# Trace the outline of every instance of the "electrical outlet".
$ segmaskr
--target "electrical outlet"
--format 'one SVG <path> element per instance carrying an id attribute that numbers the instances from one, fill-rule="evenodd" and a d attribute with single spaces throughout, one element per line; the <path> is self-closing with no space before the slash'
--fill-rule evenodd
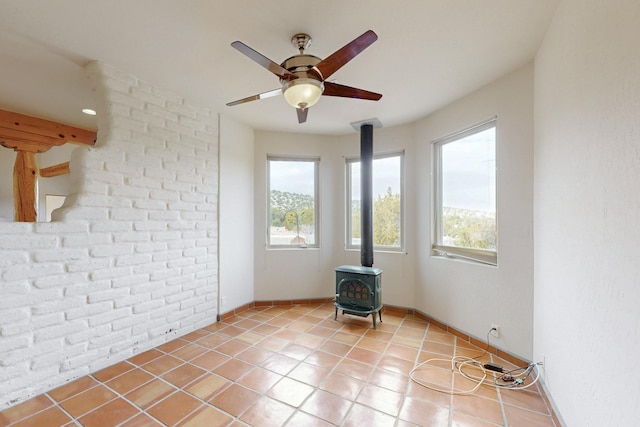
<path id="1" fill-rule="evenodd" d="M 490 334 L 495 338 L 499 338 L 500 336 L 500 329 L 499 325 L 495 324 L 492 324 L 491 327 Z"/>

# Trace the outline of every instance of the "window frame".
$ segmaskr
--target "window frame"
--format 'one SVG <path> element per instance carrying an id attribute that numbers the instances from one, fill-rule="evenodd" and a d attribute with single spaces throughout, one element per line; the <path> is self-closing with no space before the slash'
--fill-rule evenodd
<path id="1" fill-rule="evenodd" d="M 267 198 L 266 203 L 266 248 L 279 250 L 288 249 L 303 249 L 312 248 L 316 249 L 320 247 L 320 217 L 319 213 L 320 205 L 319 197 L 320 193 L 319 189 L 320 165 L 321 158 L 318 156 L 296 156 L 274 155 L 267 154 L 266 165 L 266 171 L 267 177 L 266 182 L 267 190 L 266 194 Z M 271 225 L 272 221 L 271 214 L 271 161 L 301 162 L 314 163 L 314 224 L 313 231 L 315 238 L 313 244 L 271 244 Z"/>
<path id="2" fill-rule="evenodd" d="M 373 161 L 386 158 L 395 157 L 400 157 L 400 195 L 401 199 L 400 206 L 400 246 L 380 245 L 373 244 L 374 251 L 397 252 L 405 252 L 405 202 L 405 149 L 394 151 L 374 154 Z M 360 162 L 361 156 L 345 157 L 346 207 L 345 249 L 349 250 L 361 250 L 361 245 L 352 244 L 352 187 L 353 181 L 350 166 L 351 164 Z M 371 202 L 375 204 L 375 197 L 373 197 Z M 373 221 L 375 225 L 375 210 L 373 214 L 374 216 Z"/>
<path id="3" fill-rule="evenodd" d="M 498 130 L 498 124 L 497 115 L 486 120 L 449 135 L 433 140 L 432 145 L 433 197 L 432 214 L 433 218 L 432 237 L 432 255 L 465 260 L 496 266 L 498 261 Z M 442 185 L 442 147 L 446 145 L 491 128 L 495 129 L 495 138 L 494 142 L 495 158 L 495 214 L 496 228 L 495 232 L 496 248 L 492 250 L 443 245 L 442 242 L 443 230 L 442 207 L 443 192 Z"/>

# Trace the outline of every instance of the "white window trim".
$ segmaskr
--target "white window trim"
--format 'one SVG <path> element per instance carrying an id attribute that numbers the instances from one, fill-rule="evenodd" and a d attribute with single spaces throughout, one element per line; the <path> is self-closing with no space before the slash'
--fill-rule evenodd
<path id="1" fill-rule="evenodd" d="M 266 217 L 267 221 L 266 225 L 266 248 L 275 250 L 292 249 L 296 250 L 303 249 L 316 249 L 320 248 L 320 203 L 319 199 L 320 193 L 319 189 L 320 167 L 320 157 L 316 156 L 293 156 L 273 155 L 267 154 L 266 165 L 267 178 L 266 183 L 267 187 L 266 200 Z M 270 163 L 272 161 L 310 162 L 314 162 L 314 226 L 315 240 L 314 244 L 303 245 L 287 244 L 271 244 L 270 238 L 271 218 L 271 186 Z"/>
<path id="2" fill-rule="evenodd" d="M 448 143 L 456 141 L 468 136 L 490 128 L 495 127 L 496 131 L 496 169 L 497 167 L 497 149 L 498 137 L 497 116 L 494 117 L 449 135 L 437 139 L 432 141 L 433 177 L 433 206 L 432 210 L 433 218 L 432 255 L 470 261 L 497 266 L 497 260 L 498 246 L 497 235 L 498 231 L 496 228 L 496 251 L 489 250 L 457 247 L 442 245 L 438 243 L 439 239 L 442 234 L 442 189 L 440 183 L 442 179 L 441 162 L 441 152 L 440 147 Z M 496 204 L 496 225 L 497 227 L 498 213 Z M 496 201 L 498 196 L 496 193 Z"/>
<path id="3" fill-rule="evenodd" d="M 405 150 L 374 154 L 373 160 L 394 157 L 400 157 L 400 192 L 401 196 L 400 217 L 401 224 L 400 237 L 400 246 L 373 245 L 374 251 L 383 252 L 405 252 L 405 198 Z M 352 238 L 351 234 L 352 226 L 352 215 L 351 206 L 352 196 L 351 192 L 352 184 L 352 178 L 349 167 L 351 163 L 360 162 L 360 156 L 345 158 L 346 194 L 346 211 L 345 248 L 348 250 L 360 250 L 362 245 L 355 245 L 351 244 Z"/>

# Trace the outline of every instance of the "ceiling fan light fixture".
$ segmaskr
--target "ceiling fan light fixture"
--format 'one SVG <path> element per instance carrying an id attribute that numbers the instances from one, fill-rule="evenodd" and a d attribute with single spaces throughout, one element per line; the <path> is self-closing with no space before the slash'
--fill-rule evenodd
<path id="1" fill-rule="evenodd" d="M 318 102 L 324 90 L 324 86 L 323 82 L 312 78 L 299 78 L 284 82 L 282 90 L 285 98 L 288 104 L 295 108 L 309 108 Z"/>

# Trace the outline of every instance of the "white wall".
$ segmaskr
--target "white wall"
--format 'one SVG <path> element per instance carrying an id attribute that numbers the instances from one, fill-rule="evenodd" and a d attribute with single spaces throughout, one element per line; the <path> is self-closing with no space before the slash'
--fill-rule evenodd
<path id="1" fill-rule="evenodd" d="M 0 146 L 0 222 L 9 222 L 13 221 L 15 216 L 13 190 L 13 172 L 16 155 L 15 151 Z"/>
<path id="2" fill-rule="evenodd" d="M 534 350 L 536 355 L 545 354 L 545 381 L 565 421 L 571 426 L 636 426 L 640 417 L 640 373 L 637 360 L 640 353 L 640 243 L 640 53 L 640 3 L 635 0 L 615 0 L 599 1 L 565 0 L 560 5 L 536 59 L 535 98 L 535 282 Z"/>
<path id="3" fill-rule="evenodd" d="M 220 302 L 219 313 L 224 313 L 254 301 L 253 247 L 254 241 L 254 160 L 253 156 L 254 146 L 253 130 L 225 116 L 220 117 L 220 164 L 219 249 L 219 288 Z"/>
<path id="4" fill-rule="evenodd" d="M 415 308 L 457 329 L 484 340 L 492 324 L 500 325 L 501 338 L 490 340 L 492 344 L 523 358 L 532 358 L 533 262 L 532 171 L 533 121 L 533 65 L 528 65 L 471 94 L 416 123 L 415 130 L 416 148 L 417 218 L 412 228 L 420 242 L 416 256 L 417 278 Z M 466 128 L 497 115 L 497 179 L 498 267 L 432 256 L 430 249 L 432 241 L 431 141 Z"/>
<path id="5" fill-rule="evenodd" d="M 360 134 L 354 130 L 353 134 L 345 136 L 322 136 L 265 132 L 256 132 L 255 149 L 255 300 L 283 300 L 317 298 L 331 298 L 335 293 L 335 268 L 345 264 L 360 265 L 360 251 L 345 251 L 345 158 L 360 155 Z M 267 200 L 266 154 L 282 155 L 320 156 L 320 248 L 266 250 Z M 413 261 L 404 253 L 374 253 L 374 266 L 383 269 L 383 297 L 386 304 L 408 307 L 413 306 Z M 373 129 L 374 153 L 390 152 L 407 149 L 407 163 L 413 163 L 413 144 L 410 125 L 405 127 Z M 412 249 L 415 242 L 413 236 L 408 236 L 408 247 Z M 412 183 L 411 176 L 407 178 L 407 186 L 411 195 Z M 411 211 L 412 203 L 409 199 L 407 211 Z M 409 213 L 409 221 L 414 217 Z"/>
<path id="6" fill-rule="evenodd" d="M 99 104 L 98 142 L 94 148 L 73 151 L 70 167 L 71 192 L 69 205 L 57 211 L 57 223 L 0 223 L 0 385 L 0 407 L 15 403 L 117 362 L 156 345 L 217 321 L 217 254 L 218 140 L 217 115 L 176 95 L 102 64 L 92 63 L 87 68 Z"/>

